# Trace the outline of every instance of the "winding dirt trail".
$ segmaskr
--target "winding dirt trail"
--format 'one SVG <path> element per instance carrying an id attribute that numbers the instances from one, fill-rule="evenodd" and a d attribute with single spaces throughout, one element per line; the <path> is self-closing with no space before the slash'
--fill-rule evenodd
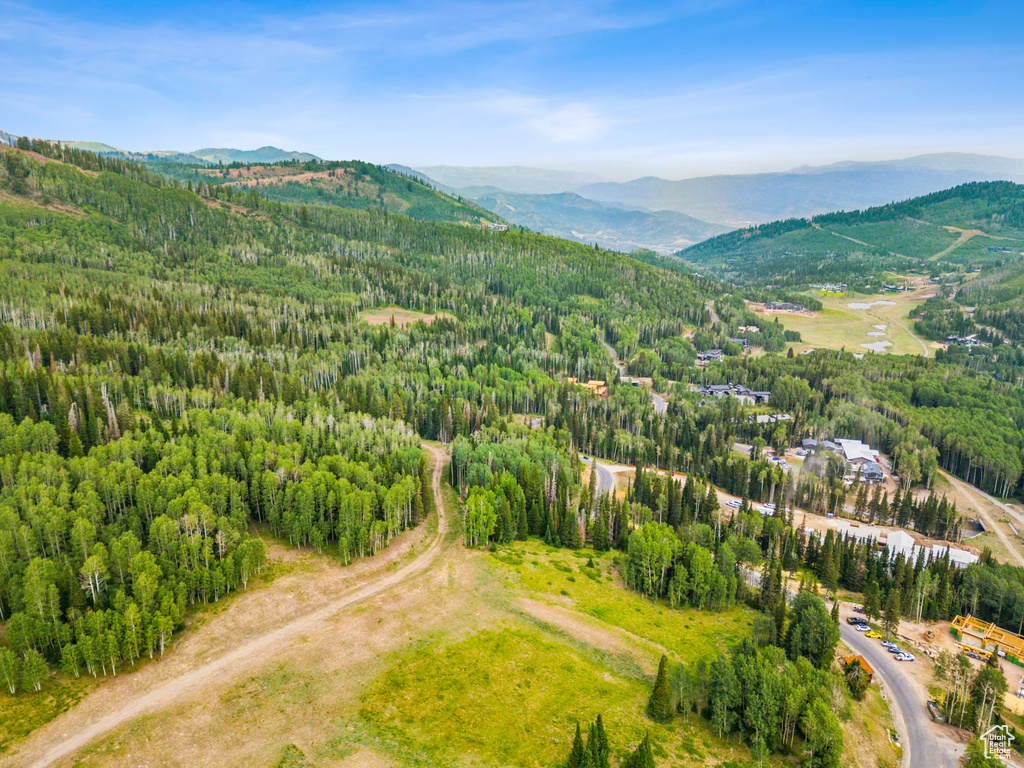
<path id="1" fill-rule="evenodd" d="M 988 530 L 992 531 L 1020 566 L 1024 567 L 1024 559 L 1018 547 L 1000 526 L 998 520 L 990 514 L 991 510 L 986 508 L 984 502 L 987 501 L 991 504 L 1018 519 L 1018 515 L 1003 504 L 974 486 L 944 471 L 940 470 L 942 477 L 952 485 L 972 504 Z"/>
<path id="2" fill-rule="evenodd" d="M 251 668 L 254 659 L 276 653 L 288 642 L 302 635 L 316 632 L 322 624 L 340 611 L 378 595 L 426 571 L 441 554 L 449 524 L 448 514 L 441 491 L 441 479 L 446 455 L 443 448 L 424 443 L 423 447 L 433 456 L 432 486 L 438 518 L 437 530 L 429 544 L 408 563 L 377 580 L 348 589 L 321 607 L 289 620 L 282 625 L 238 645 L 229 651 L 181 675 L 158 683 L 151 690 L 126 700 L 116 709 L 108 712 L 85 724 L 63 731 L 61 725 L 73 710 L 43 728 L 22 746 L 26 748 L 9 755 L 3 764 L 44 768 L 85 747 L 116 728 L 152 711 L 177 703 L 187 694 L 192 694 L 206 685 L 221 681 L 224 677 L 243 673 Z M 17 763 L 8 762 L 12 757 Z"/>

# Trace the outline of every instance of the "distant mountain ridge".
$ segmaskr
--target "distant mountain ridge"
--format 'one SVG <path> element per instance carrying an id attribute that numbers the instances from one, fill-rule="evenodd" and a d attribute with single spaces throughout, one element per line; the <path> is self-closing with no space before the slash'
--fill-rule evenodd
<path id="1" fill-rule="evenodd" d="M 479 187 L 494 187 L 507 192 L 522 194 L 554 194 L 575 190 L 585 185 L 604 181 L 600 176 L 592 173 L 564 171 L 518 166 L 488 166 L 482 167 L 440 165 L 413 168 L 438 184 L 456 189 Z"/>
<path id="2" fill-rule="evenodd" d="M 877 162 L 847 162 L 824 166 L 799 168 L 788 172 L 740 175 L 722 175 L 672 181 L 652 176 L 623 183 L 607 182 L 589 185 L 573 190 L 586 197 L 599 201 L 655 210 L 674 210 L 697 218 L 741 226 L 794 217 L 808 217 L 839 210 L 861 209 L 924 195 L 973 181 L 1024 181 L 1024 160 L 955 153 L 948 153 Z"/>
<path id="3" fill-rule="evenodd" d="M 803 286 L 814 284 L 845 284 L 860 290 L 876 289 L 885 283 L 898 283 L 908 275 L 956 275 L 959 280 L 971 272 L 1011 263 L 1020 264 L 1024 248 L 1024 185 L 1003 181 L 972 182 L 896 203 L 859 210 L 824 214 L 809 218 L 791 218 L 740 229 L 703 241 L 676 254 L 693 269 L 707 270 L 731 282 L 750 285 Z"/>
<path id="4" fill-rule="evenodd" d="M 104 155 L 145 162 L 172 162 L 184 164 L 212 165 L 237 163 L 275 163 L 293 161 L 304 162 L 321 159 L 309 153 L 283 150 L 272 146 L 266 146 L 253 150 L 243 150 L 228 148 L 205 148 L 187 152 L 173 150 L 135 151 L 126 150 L 97 142 L 73 141 L 63 141 L 67 146 Z"/>
<path id="5" fill-rule="evenodd" d="M 596 243 L 603 248 L 627 252 L 637 249 L 648 249 L 667 254 L 727 231 L 728 227 L 703 221 L 672 211 L 649 212 L 624 209 L 593 201 L 571 192 L 552 194 L 517 194 L 492 188 L 460 189 L 462 195 L 510 222 L 549 234 L 584 243 Z"/>

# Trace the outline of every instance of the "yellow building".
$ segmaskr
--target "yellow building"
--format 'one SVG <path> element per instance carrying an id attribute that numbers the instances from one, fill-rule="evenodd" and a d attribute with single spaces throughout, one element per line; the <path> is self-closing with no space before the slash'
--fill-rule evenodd
<path id="1" fill-rule="evenodd" d="M 580 386 L 596 395 L 599 399 L 606 399 L 608 396 L 608 386 L 604 380 L 590 380 L 587 382 L 582 382 L 574 377 L 568 377 L 567 380 L 568 383 Z"/>

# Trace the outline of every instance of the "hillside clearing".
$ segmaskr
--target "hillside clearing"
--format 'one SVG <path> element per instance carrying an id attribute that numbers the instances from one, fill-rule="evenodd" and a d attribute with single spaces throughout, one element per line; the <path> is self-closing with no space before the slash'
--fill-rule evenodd
<path id="1" fill-rule="evenodd" d="M 373 326 L 377 326 L 394 323 L 399 328 L 419 322 L 423 322 L 429 325 L 439 318 L 451 318 L 449 314 L 442 312 L 431 314 L 394 306 L 371 309 L 361 311 L 358 315 L 359 320 Z"/>
<path id="2" fill-rule="evenodd" d="M 815 348 L 838 349 L 859 353 L 874 351 L 896 354 L 918 354 L 928 357 L 934 355 L 934 350 L 912 330 L 908 316 L 911 311 L 923 303 L 933 292 L 933 288 L 923 288 L 912 292 L 863 297 L 855 294 L 840 296 L 820 295 L 814 296 L 824 304 L 822 311 L 814 313 L 790 314 L 781 319 L 786 329 L 800 332 L 802 341 L 791 346 L 798 352 Z M 851 307 L 850 304 L 871 304 L 868 308 Z"/>

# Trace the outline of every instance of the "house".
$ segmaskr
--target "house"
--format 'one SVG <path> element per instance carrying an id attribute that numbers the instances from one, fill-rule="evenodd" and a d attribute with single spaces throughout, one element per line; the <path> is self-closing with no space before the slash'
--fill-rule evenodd
<path id="1" fill-rule="evenodd" d="M 863 657 L 859 655 L 844 657 L 843 661 L 846 666 L 856 663 L 860 665 L 862 669 L 867 675 L 869 683 L 873 680 L 873 669 Z"/>
<path id="2" fill-rule="evenodd" d="M 775 301 L 765 302 L 765 309 L 772 311 L 784 311 L 797 312 L 802 311 L 806 308 L 804 305 L 787 302 Z"/>
<path id="3" fill-rule="evenodd" d="M 724 361 L 724 352 L 720 349 L 713 349 L 703 352 L 698 352 L 697 357 L 697 363 L 703 362 L 705 363 L 713 361 Z"/>
<path id="4" fill-rule="evenodd" d="M 583 382 L 574 377 L 569 377 L 566 379 L 567 383 L 579 386 L 595 395 L 601 399 L 607 399 L 608 395 L 608 386 L 604 380 L 590 380 L 587 382 Z"/>
<path id="5" fill-rule="evenodd" d="M 727 384 L 715 384 L 704 387 L 699 387 L 695 390 L 700 394 L 712 396 L 719 398 L 729 395 L 733 396 L 749 404 L 760 404 L 767 403 L 772 393 L 765 391 L 754 391 L 745 385 Z"/>
<path id="6" fill-rule="evenodd" d="M 806 438 L 802 440 L 801 445 L 802 449 L 809 452 L 817 449 L 818 445 L 818 441 L 812 438 Z"/>
<path id="7" fill-rule="evenodd" d="M 790 421 L 793 419 L 792 415 L 785 413 L 780 414 L 758 414 L 750 418 L 758 424 L 772 424 Z"/>
<path id="8" fill-rule="evenodd" d="M 750 342 L 745 338 L 729 338 L 729 342 L 735 343 L 747 348 Z"/>
<path id="9" fill-rule="evenodd" d="M 836 453 L 840 452 L 840 446 L 833 442 L 828 440 L 823 440 L 818 443 L 818 450 L 824 450 Z"/>
<path id="10" fill-rule="evenodd" d="M 884 481 L 885 477 L 884 471 L 878 463 L 874 462 L 866 462 L 860 466 L 860 476 L 862 481 L 872 484 L 877 484 Z"/>
<path id="11" fill-rule="evenodd" d="M 486 229 L 497 232 L 503 232 L 508 230 L 507 225 L 498 223 L 487 223 L 484 225 Z"/>

